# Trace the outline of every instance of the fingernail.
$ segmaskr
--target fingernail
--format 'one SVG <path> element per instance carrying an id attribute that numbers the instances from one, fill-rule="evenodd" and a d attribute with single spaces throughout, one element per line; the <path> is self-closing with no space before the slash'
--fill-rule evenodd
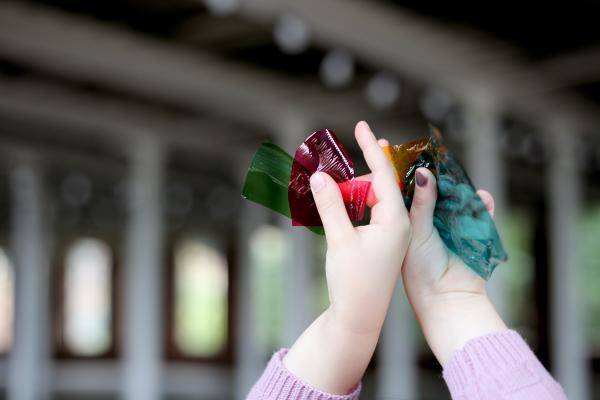
<path id="1" fill-rule="evenodd" d="M 378 144 L 382 147 L 388 147 L 389 145 L 389 141 L 387 139 L 381 138 L 382 139 L 378 139 Z"/>
<path id="2" fill-rule="evenodd" d="M 426 186 L 428 181 L 428 177 L 421 172 L 422 171 L 417 170 L 416 173 L 416 182 L 419 187 L 424 187 Z"/>
<path id="3" fill-rule="evenodd" d="M 315 193 L 316 193 L 323 189 L 326 183 L 323 177 L 320 173 L 316 173 L 311 176 L 310 181 L 311 188 L 314 194 Z"/>

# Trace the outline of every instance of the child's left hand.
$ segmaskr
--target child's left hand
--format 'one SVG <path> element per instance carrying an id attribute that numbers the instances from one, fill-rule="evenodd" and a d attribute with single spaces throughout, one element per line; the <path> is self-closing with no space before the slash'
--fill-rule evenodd
<path id="1" fill-rule="evenodd" d="M 370 224 L 354 228 L 348 217 L 338 186 L 332 178 L 323 172 L 311 176 L 311 186 L 317 207 L 325 229 L 327 244 L 326 271 L 330 302 L 328 310 L 315 321 L 292 347 L 284 360 L 286 367 L 305 381 L 318 388 L 333 393 L 344 393 L 358 383 L 371 358 L 393 294 L 411 235 L 410 221 L 395 176 L 394 170 L 366 122 L 358 122 L 355 131 L 355 136 L 370 169 L 372 186 L 377 202 L 372 207 Z"/>

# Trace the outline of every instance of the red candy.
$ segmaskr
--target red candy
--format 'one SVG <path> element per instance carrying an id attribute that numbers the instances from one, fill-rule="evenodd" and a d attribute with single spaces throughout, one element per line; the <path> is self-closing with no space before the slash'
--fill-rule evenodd
<path id="1" fill-rule="evenodd" d="M 333 131 L 326 129 L 315 132 L 306 139 L 297 150 L 294 157 L 288 189 L 288 197 L 293 225 L 312 226 L 322 226 L 310 187 L 310 177 L 316 172 L 324 172 L 330 175 L 338 184 L 349 216 L 352 221 L 358 221 L 363 219 L 371 182 L 355 179 L 353 163 L 348 153 Z"/>

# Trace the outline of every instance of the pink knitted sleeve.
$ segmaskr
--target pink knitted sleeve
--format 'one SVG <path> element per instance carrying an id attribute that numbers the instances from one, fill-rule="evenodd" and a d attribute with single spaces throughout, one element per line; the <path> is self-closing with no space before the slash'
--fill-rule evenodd
<path id="1" fill-rule="evenodd" d="M 283 349 L 273 355 L 263 374 L 251 390 L 246 400 L 349 400 L 353 400 L 358 399 L 361 388 L 360 384 L 347 395 L 335 395 L 326 393 L 318 390 L 303 382 L 286 369 L 282 362 L 283 358 L 287 352 L 287 349 Z"/>
<path id="2" fill-rule="evenodd" d="M 463 349 L 453 355 L 443 371 L 443 375 L 452 396 L 452 400 L 486 400 L 497 399 L 514 400 L 537 399 L 566 400 L 566 395 L 560 386 L 542 365 L 520 335 L 514 331 L 508 330 L 477 338 L 468 342 Z"/>
<path id="3" fill-rule="evenodd" d="M 494 399 L 515 400 L 567 400 L 563 390 L 542 365 L 518 333 L 509 330 L 477 338 L 467 343 L 463 349 L 454 354 L 444 369 L 443 374 L 453 400 L 490 400 Z M 274 399 L 293 400 L 357 400 L 361 389 L 360 384 L 347 395 L 332 395 L 313 388 L 289 372 L 283 365 L 282 360 L 288 350 L 283 349 L 274 354 L 263 374 L 248 395 L 247 400 L 270 400 Z"/>

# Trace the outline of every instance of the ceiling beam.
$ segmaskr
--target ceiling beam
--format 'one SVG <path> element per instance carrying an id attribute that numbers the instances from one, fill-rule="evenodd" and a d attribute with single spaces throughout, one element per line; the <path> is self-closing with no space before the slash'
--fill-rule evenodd
<path id="1" fill-rule="evenodd" d="M 265 71 L 235 64 L 190 49 L 81 17 L 30 3 L 0 2 L 0 57 L 70 79 L 83 81 L 202 113 L 208 113 L 266 130 L 272 135 L 290 136 L 290 129 L 281 129 L 289 121 L 304 121 L 297 126 L 344 125 L 350 120 L 365 119 L 376 120 L 379 114 L 371 112 L 361 93 L 333 93 L 317 84 L 302 82 Z M 546 93 L 552 82 L 535 68 L 521 63 L 507 46 L 451 28 L 380 3 L 351 0 L 302 0 L 248 0 L 240 3 L 242 15 L 270 24 L 283 12 L 293 12 L 307 21 L 314 39 L 325 45 L 347 47 L 364 62 L 401 73 L 424 84 L 440 85 L 461 97 L 482 92 L 497 99 L 500 106 L 515 110 L 540 120 L 562 113 L 580 125 L 595 127 L 599 125 L 597 107 L 577 96 L 561 93 Z M 305 132 L 290 140 L 297 141 Z M 281 138 L 284 143 L 291 138 Z"/>
<path id="2" fill-rule="evenodd" d="M 562 88 L 587 83 L 600 81 L 600 46 L 592 46 L 561 55 L 542 63 L 539 67 L 546 75 L 553 77 L 556 83 L 556 88 Z"/>
<path id="3" fill-rule="evenodd" d="M 19 133 L 21 145 L 27 141 L 27 135 L 34 138 L 41 133 L 56 132 L 58 137 L 52 137 L 57 144 L 67 141 L 75 146 L 97 144 L 110 154 L 119 153 L 126 159 L 127 151 L 139 141 L 149 136 L 156 136 L 172 152 L 183 154 L 204 164 L 218 163 L 223 171 L 230 169 L 229 176 L 239 176 L 239 159 L 250 159 L 257 143 L 266 138 L 248 130 L 244 130 L 238 126 L 212 118 L 200 118 L 166 111 L 159 107 L 153 107 L 116 98 L 87 93 L 44 82 L 32 80 L 0 80 L 0 117 L 6 121 L 0 135 L 15 132 Z M 216 140 L 229 144 L 225 147 L 215 145 Z"/>
<path id="4" fill-rule="evenodd" d="M 64 13 L 44 6 L 28 3 L 0 2 L 0 56 L 20 64 L 73 80 L 91 83 L 201 113 L 209 113 L 266 130 L 271 134 L 278 134 L 282 125 L 289 119 L 301 119 L 313 124 L 317 121 L 345 121 L 351 114 L 366 118 L 370 115 L 363 94 L 333 93 L 317 84 L 301 82 L 265 71 L 221 60 L 198 51 L 122 29 L 91 19 Z"/>
<path id="5" fill-rule="evenodd" d="M 213 117 L 205 117 L 192 115 L 100 93 L 79 90 L 62 85 L 28 78 L 15 79 L 0 79 L 0 120 L 2 124 L 0 135 L 3 145 L 10 145 L 14 148 L 30 148 L 35 153 L 46 154 L 54 160 L 73 163 L 86 157 L 84 150 L 92 147 L 104 152 L 114 160 L 117 153 L 126 162 L 128 150 L 149 135 L 157 136 L 176 160 L 182 158 L 205 169 L 216 168 L 234 182 L 241 184 L 245 177 L 246 169 L 259 143 L 265 140 L 274 140 L 291 152 L 296 141 L 283 142 L 280 138 L 267 136 L 257 129 Z M 406 141 L 410 134 L 417 135 L 426 131 L 426 122 L 416 120 L 413 116 L 408 115 L 372 123 L 373 128 L 394 143 Z M 55 156 L 66 152 L 59 147 L 66 143 L 72 149 L 73 157 Z M 348 132 L 340 132 L 341 137 L 351 137 L 351 124 L 344 124 L 340 129 L 348 128 Z M 347 138 L 347 148 L 356 148 L 354 141 Z"/>
<path id="6" fill-rule="evenodd" d="M 388 68 L 418 80 L 459 91 L 471 86 L 477 87 L 495 85 L 498 78 L 491 79 L 492 73 L 509 68 L 503 60 L 513 57 L 515 52 L 509 47 L 496 42 L 491 47 L 489 41 L 484 42 L 476 32 L 447 27 L 433 21 L 385 4 L 360 0 L 329 0 L 325 2 L 318 0 L 250 0 L 240 2 L 240 12 L 244 15 L 270 25 L 282 14 L 291 13 L 298 16 L 307 23 L 312 38 L 322 44 L 346 48 L 361 58 L 366 63 Z"/>
<path id="7" fill-rule="evenodd" d="M 577 96 L 549 93 L 547 89 L 555 87 L 550 77 L 546 76 L 534 66 L 522 62 L 517 52 L 509 46 L 480 33 L 447 25 L 383 3 L 359 0 L 249 0 L 240 2 L 239 13 L 266 24 L 272 24 L 277 17 L 285 13 L 291 13 L 303 19 L 307 24 L 313 40 L 330 47 L 342 47 L 348 49 L 366 64 L 395 71 L 410 79 L 441 87 L 452 92 L 459 97 L 479 96 L 483 92 L 496 99 L 503 106 L 531 113 L 533 119 L 543 119 L 558 113 L 569 114 L 571 119 L 580 121 L 583 125 L 598 126 L 598 107 Z"/>

